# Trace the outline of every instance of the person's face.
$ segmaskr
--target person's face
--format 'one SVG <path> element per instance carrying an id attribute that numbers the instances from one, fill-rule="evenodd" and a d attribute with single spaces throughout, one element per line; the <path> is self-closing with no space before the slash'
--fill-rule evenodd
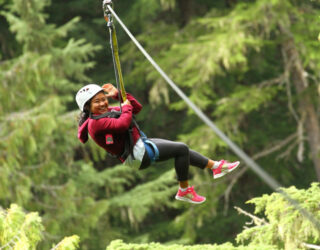
<path id="1" fill-rule="evenodd" d="M 104 113 L 108 111 L 108 100 L 104 93 L 102 92 L 101 92 L 97 94 L 91 99 L 90 106 L 90 112 L 94 114 L 99 114 L 99 115 Z"/>

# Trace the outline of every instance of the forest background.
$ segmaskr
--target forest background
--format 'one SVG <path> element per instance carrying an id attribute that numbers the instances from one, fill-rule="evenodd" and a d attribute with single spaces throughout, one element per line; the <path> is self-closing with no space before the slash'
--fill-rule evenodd
<path id="1" fill-rule="evenodd" d="M 141 172 L 120 165 L 92 142 L 82 145 L 77 138 L 77 117 L 79 113 L 74 98 L 78 89 L 86 83 L 115 83 L 108 32 L 102 11 L 102 1 L 75 0 L 0 0 L 0 139 L 0 202 L 3 220 L 11 211 L 16 211 L 20 219 L 12 220 L 11 226 L 17 225 L 25 219 L 24 214 L 37 211 L 42 220 L 37 217 L 33 229 L 38 229 L 26 244 L 38 244 L 39 249 L 47 249 L 68 235 L 79 235 L 81 249 L 103 249 L 116 238 L 133 243 L 159 242 L 169 244 L 221 244 L 225 242 L 235 243 L 236 234 L 240 234 L 247 219 L 237 213 L 235 205 L 253 214 L 255 208 L 245 201 L 274 192 L 244 163 L 238 170 L 222 179 L 214 181 L 210 172 L 200 171 L 191 167 L 191 181 L 199 193 L 207 197 L 207 201 L 199 207 L 174 201 L 177 185 L 172 161 L 161 163 Z M 319 1 L 305 0 L 216 0 L 114 0 L 115 11 L 154 59 L 191 99 L 225 133 L 284 187 L 293 186 L 298 189 L 306 189 L 320 180 L 320 139 L 319 124 L 320 96 Z M 213 159 L 238 160 L 234 154 L 186 105 L 169 87 L 133 44 L 116 23 L 125 88 L 142 103 L 144 108 L 137 118 L 142 129 L 148 136 L 183 141 L 192 148 Z M 11 239 L 17 236 L 21 239 L 21 228 L 1 234 L 1 245 L 16 243 Z M 5 229 L 5 224 L 0 223 L 0 228 Z"/>

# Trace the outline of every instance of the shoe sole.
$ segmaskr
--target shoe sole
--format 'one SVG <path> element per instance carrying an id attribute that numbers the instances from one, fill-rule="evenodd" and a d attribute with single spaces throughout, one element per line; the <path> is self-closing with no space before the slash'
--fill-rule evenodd
<path id="1" fill-rule="evenodd" d="M 213 176 L 214 180 L 215 179 L 222 177 L 227 174 L 231 172 L 237 168 L 240 164 L 240 162 L 238 162 L 238 163 L 235 167 L 230 170 L 223 172 L 222 172 L 219 174 Z"/>
<path id="2" fill-rule="evenodd" d="M 187 198 L 176 196 L 175 197 L 176 200 L 188 202 L 194 204 L 201 204 L 206 201 L 206 198 L 204 198 L 204 200 L 200 202 L 196 202 L 191 200 Z"/>

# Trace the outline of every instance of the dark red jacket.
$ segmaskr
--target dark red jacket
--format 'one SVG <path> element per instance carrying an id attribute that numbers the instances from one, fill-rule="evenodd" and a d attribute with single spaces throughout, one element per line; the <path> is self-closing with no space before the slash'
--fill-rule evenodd
<path id="1" fill-rule="evenodd" d="M 110 153 L 119 156 L 124 152 L 125 144 L 126 133 L 131 123 L 132 119 L 132 114 L 137 114 L 142 110 L 142 105 L 131 95 L 127 93 L 127 99 L 130 101 L 131 105 L 126 105 L 122 106 L 122 115 L 118 118 L 109 118 L 107 117 L 98 119 L 94 119 L 88 118 L 78 129 L 78 137 L 81 142 L 84 143 L 88 140 L 88 132 L 91 138 L 101 147 Z M 141 137 L 138 130 L 134 125 L 132 132 L 134 143 Z M 121 109 L 118 107 L 113 107 L 108 109 L 108 111 L 114 110 L 118 111 Z M 109 144 L 107 140 L 111 135 L 113 139 L 113 143 Z M 119 160 L 123 161 L 126 159 L 121 159 Z"/>

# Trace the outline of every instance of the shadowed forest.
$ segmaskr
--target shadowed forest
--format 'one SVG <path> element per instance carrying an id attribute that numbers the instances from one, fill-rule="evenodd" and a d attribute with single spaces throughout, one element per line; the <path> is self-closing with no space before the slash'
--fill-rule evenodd
<path id="1" fill-rule="evenodd" d="M 103 16 L 102 1 L 80 0 L 0 0 L 0 249 L 81 249 L 85 250 L 114 249 L 260 249 L 320 249 L 320 230 L 315 224 L 320 221 L 320 47 L 320 0 L 113 0 L 113 9 L 145 49 L 176 84 L 223 132 L 282 186 L 285 191 L 313 216 L 311 220 L 305 217 L 240 159 L 186 104 L 171 88 L 141 53 L 115 20 L 120 58 L 125 87 L 144 107 L 136 118 L 141 129 L 150 137 L 184 142 L 194 150 L 215 160 L 241 161 L 239 169 L 215 181 L 211 172 L 190 166 L 190 182 L 206 200 L 202 205 L 194 205 L 174 200 L 178 187 L 173 160 L 159 163 L 140 171 L 121 164 L 92 141 L 82 145 L 77 137 L 79 109 L 75 101 L 76 92 L 86 84 L 116 83 L 109 40 L 109 32 Z"/>

